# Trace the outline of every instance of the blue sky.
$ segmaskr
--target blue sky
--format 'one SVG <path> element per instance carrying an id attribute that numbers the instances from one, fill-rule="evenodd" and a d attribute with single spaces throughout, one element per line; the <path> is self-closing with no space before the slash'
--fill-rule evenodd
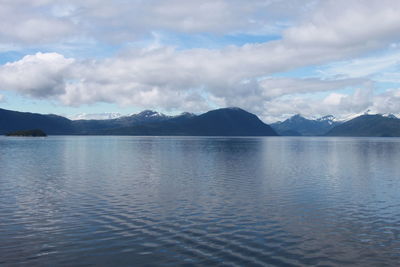
<path id="1" fill-rule="evenodd" d="M 230 0 L 185 1 L 181 0 L 116 1 L 98 0 L 89 1 L 65 0 L 6 0 L 0 2 L 0 107 L 14 110 L 57 114 L 81 118 L 110 113 L 131 114 L 146 109 L 152 109 L 171 114 L 187 111 L 198 113 L 219 107 L 236 106 L 249 110 L 268 122 L 280 120 L 297 113 L 310 117 L 332 114 L 340 118 L 347 118 L 369 110 L 374 113 L 400 113 L 399 65 L 400 59 L 400 2 L 396 0 L 323 0 L 252 0 L 248 1 Z"/>

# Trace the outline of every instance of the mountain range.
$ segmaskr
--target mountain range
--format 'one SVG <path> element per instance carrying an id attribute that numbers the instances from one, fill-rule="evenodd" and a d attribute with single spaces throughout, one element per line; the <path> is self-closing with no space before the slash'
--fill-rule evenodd
<path id="1" fill-rule="evenodd" d="M 99 120 L 72 120 L 56 115 L 46 115 L 31 113 L 13 111 L 0 109 L 0 134 L 5 134 L 15 131 L 33 129 L 40 129 L 51 135 L 177 135 L 200 136 L 276 136 L 277 134 L 270 126 L 262 122 L 257 116 L 239 108 L 224 108 L 210 111 L 200 115 L 188 113 L 183 113 L 177 116 L 169 116 L 153 111 L 147 110 L 140 113 L 115 119 Z"/>
<path id="2" fill-rule="evenodd" d="M 350 136 L 371 137 L 369 136 L 378 137 L 400 137 L 400 120 L 393 115 L 385 116 L 377 114 L 378 115 L 362 115 L 346 122 L 333 128 L 325 134 L 328 136 Z"/>
<path id="3" fill-rule="evenodd" d="M 274 136 L 278 135 L 289 136 L 374 136 L 379 137 L 384 136 L 391 137 L 400 136 L 400 119 L 392 115 L 362 115 L 347 121 L 339 121 L 330 115 L 315 119 L 308 119 L 298 114 L 285 120 L 268 125 L 261 121 L 257 116 L 239 108 L 223 108 L 210 111 L 200 115 L 185 113 L 175 116 L 168 116 L 155 111 L 146 110 L 137 114 L 110 119 L 98 120 L 71 120 L 61 116 L 22 112 L 0 109 L 0 134 L 5 134 L 16 131 L 35 129 L 40 129 L 51 135 L 160 135 L 215 136 Z"/>
<path id="4" fill-rule="evenodd" d="M 341 124 L 342 122 L 336 120 L 334 116 L 330 115 L 319 118 L 314 120 L 305 118 L 298 114 L 297 114 L 281 122 L 272 123 L 271 126 L 279 135 L 286 136 L 320 136 L 325 134 L 332 129 L 337 126 Z"/>

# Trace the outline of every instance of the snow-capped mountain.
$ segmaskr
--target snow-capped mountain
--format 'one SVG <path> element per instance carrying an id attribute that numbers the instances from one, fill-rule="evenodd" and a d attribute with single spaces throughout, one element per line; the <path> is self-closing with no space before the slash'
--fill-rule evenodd
<path id="1" fill-rule="evenodd" d="M 187 112 L 183 112 L 180 114 L 172 117 L 176 118 L 181 117 L 185 117 L 187 118 L 197 116 L 193 113 Z"/>
<path id="2" fill-rule="evenodd" d="M 399 118 L 395 115 L 391 113 L 387 113 L 385 114 L 380 114 L 384 117 L 390 118 L 394 119 L 396 119 Z"/>
<path id="3" fill-rule="evenodd" d="M 335 116 L 331 115 L 327 115 L 316 119 L 318 121 L 322 122 L 324 121 L 329 123 L 332 124 L 335 122 L 339 121 Z"/>
<path id="4" fill-rule="evenodd" d="M 96 120 L 70 120 L 64 117 L 53 115 L 47 115 L 6 110 L 0 108 L 0 134 L 4 134 L 28 127 L 32 129 L 41 129 L 48 134 L 55 135 L 60 134 L 64 135 L 68 134 L 81 135 L 176 135 L 201 136 L 277 136 L 276 132 L 268 125 L 259 120 L 257 116 L 241 109 L 223 109 L 212 110 L 200 115 L 196 115 L 188 113 L 184 113 L 179 116 L 169 116 L 153 111 L 148 110 L 140 113 L 129 116 L 123 116 L 116 119 Z"/>
<path id="5" fill-rule="evenodd" d="M 170 118 L 170 116 L 168 116 L 162 113 L 155 111 L 149 110 L 145 110 L 139 113 L 121 117 L 116 120 L 118 122 L 124 125 L 136 124 L 140 123 L 155 122 L 166 120 Z"/>
<path id="6" fill-rule="evenodd" d="M 340 125 L 330 130 L 326 135 L 329 136 L 361 136 L 368 137 L 366 136 L 383 137 L 400 137 L 400 120 L 396 118 L 393 114 L 364 114 L 351 120 L 347 121 Z"/>
<path id="7" fill-rule="evenodd" d="M 279 135 L 293 136 L 298 136 L 302 135 L 309 136 L 316 136 L 324 134 L 334 127 L 340 124 L 341 122 L 337 120 L 334 116 L 330 115 L 324 116 L 320 118 L 314 119 L 308 119 L 300 115 L 301 114 L 297 114 L 293 116 L 282 122 L 277 122 L 270 125 L 277 131 Z"/>
<path id="8" fill-rule="evenodd" d="M 131 115 L 131 117 L 133 116 L 137 117 L 146 118 L 165 118 L 170 117 L 162 113 L 155 111 L 149 110 L 145 110 L 137 114 Z"/>
<path id="9" fill-rule="evenodd" d="M 85 113 L 81 113 L 71 116 L 69 116 L 69 119 L 74 120 L 106 120 L 119 118 L 123 116 L 121 113 L 91 113 L 93 114 Z"/>

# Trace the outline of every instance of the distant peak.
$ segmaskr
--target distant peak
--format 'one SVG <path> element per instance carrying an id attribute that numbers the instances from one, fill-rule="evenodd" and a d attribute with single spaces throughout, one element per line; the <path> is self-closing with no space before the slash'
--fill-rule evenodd
<path id="1" fill-rule="evenodd" d="M 365 111 L 364 114 L 365 115 L 369 115 L 369 114 L 371 110 L 369 109 Z"/>
<path id="2" fill-rule="evenodd" d="M 156 113 L 156 111 L 150 110 L 145 110 L 137 114 L 143 114 L 144 115 L 148 114 L 152 114 Z"/>
<path id="3" fill-rule="evenodd" d="M 225 108 L 221 108 L 208 111 L 209 112 L 227 112 L 225 111 L 229 112 L 233 111 L 238 112 L 236 111 L 244 112 L 248 112 L 238 107 L 227 107 Z"/>
<path id="4" fill-rule="evenodd" d="M 325 116 L 324 116 L 320 118 L 317 119 L 317 121 L 335 121 L 336 119 L 337 118 L 332 115 L 327 115 Z"/>
<path id="5" fill-rule="evenodd" d="M 305 118 L 300 114 L 299 113 L 294 115 L 290 118 Z"/>
<path id="6" fill-rule="evenodd" d="M 105 112 L 103 113 L 94 113 L 90 114 L 86 113 L 82 113 L 72 116 L 68 117 L 72 120 L 105 120 L 116 119 L 124 116 L 120 113 L 114 112 L 109 113 Z M 51 115 L 49 116 L 53 116 L 55 115 Z"/>
<path id="7" fill-rule="evenodd" d="M 238 107 L 228 107 L 224 108 L 221 108 L 213 110 L 210 111 L 244 111 L 244 110 Z"/>
<path id="8" fill-rule="evenodd" d="M 165 115 L 156 111 L 150 110 L 145 110 L 143 111 L 138 114 L 139 116 L 150 117 L 164 117 Z"/>
<path id="9" fill-rule="evenodd" d="M 294 115 L 293 116 L 288 119 L 290 120 L 303 120 L 307 119 L 300 114 L 296 114 Z"/>
<path id="10" fill-rule="evenodd" d="M 183 117 L 181 116 L 186 117 L 192 117 L 196 115 L 193 113 L 187 112 L 183 112 L 176 117 Z"/>
<path id="11" fill-rule="evenodd" d="M 391 113 L 386 113 L 388 114 L 380 114 L 384 117 L 394 119 L 398 119 L 395 115 Z"/>

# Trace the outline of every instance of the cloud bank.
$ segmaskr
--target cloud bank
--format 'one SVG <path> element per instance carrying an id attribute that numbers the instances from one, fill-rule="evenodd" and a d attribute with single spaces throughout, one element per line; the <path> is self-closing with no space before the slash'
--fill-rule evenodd
<path id="1" fill-rule="evenodd" d="M 96 59 L 68 57 L 58 52 L 29 54 L 19 60 L 0 65 L 0 90 L 10 90 L 29 97 L 57 101 L 66 106 L 77 106 L 102 102 L 147 109 L 180 110 L 199 112 L 212 108 L 226 106 L 239 106 L 254 112 L 268 120 L 272 120 L 295 113 L 310 115 L 334 114 L 341 116 L 369 109 L 384 113 L 388 112 L 399 113 L 399 91 L 396 86 L 382 92 L 376 89 L 379 80 L 372 77 L 389 67 L 398 66 L 396 43 L 400 41 L 400 2 L 391 0 L 375 1 L 310 1 L 308 5 L 302 5 L 303 1 L 221 1 L 208 1 L 196 2 L 175 0 L 163 1 L 120 1 L 119 5 L 110 5 L 108 1 L 30 1 L 6 1 L 0 5 L 0 14 L 7 15 L 18 3 L 30 6 L 21 11 L 19 16 L 28 16 L 29 20 L 5 17 L 5 22 L 0 30 L 0 41 L 27 44 L 58 41 L 68 38 L 84 38 L 112 44 L 135 40 L 149 36 L 155 31 L 169 31 L 182 34 L 279 34 L 279 39 L 241 45 L 230 45 L 219 48 L 189 48 L 164 45 L 159 43 L 141 46 L 126 46 L 111 56 Z M 315 70 L 310 76 L 284 74 L 311 67 Z M 361 58 L 382 51 L 386 51 L 386 60 L 379 55 L 370 60 Z M 381 63 L 367 68 L 371 61 Z M 15 31 L 8 31 L 11 24 L 15 25 Z M 396 77 L 397 71 L 392 71 L 392 77 Z M 357 72 L 360 65 L 365 68 Z"/>

